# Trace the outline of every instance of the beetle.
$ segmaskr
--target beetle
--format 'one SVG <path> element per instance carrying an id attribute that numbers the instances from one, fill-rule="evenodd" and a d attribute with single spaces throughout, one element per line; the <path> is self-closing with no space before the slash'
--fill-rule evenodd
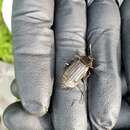
<path id="1" fill-rule="evenodd" d="M 73 88 L 77 86 L 84 77 L 87 77 L 87 79 L 90 75 L 90 70 L 93 69 L 93 65 L 94 59 L 91 55 L 87 56 L 78 56 L 74 58 L 70 64 L 67 64 L 67 66 L 63 74 L 62 78 L 62 82 L 61 84 L 63 85 L 60 85 L 64 88 Z"/>

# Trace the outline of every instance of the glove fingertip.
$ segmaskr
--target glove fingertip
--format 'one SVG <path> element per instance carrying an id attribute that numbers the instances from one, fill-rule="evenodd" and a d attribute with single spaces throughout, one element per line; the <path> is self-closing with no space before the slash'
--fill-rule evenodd
<path id="1" fill-rule="evenodd" d="M 14 121 L 12 120 L 15 120 L 15 112 L 18 110 L 16 110 L 18 106 L 19 102 L 18 104 L 14 104 L 15 106 L 14 105 L 13 109 L 9 109 L 13 106 L 13 104 L 9 105 L 5 110 L 3 114 L 3 121 L 5 126 L 9 129 L 13 127 L 14 125 Z"/>
<path id="2" fill-rule="evenodd" d="M 48 112 L 48 109 L 49 105 L 43 105 L 41 102 L 30 100 L 28 101 L 22 101 L 22 104 L 25 109 L 26 110 L 30 113 L 39 117 L 43 116 L 44 115 Z"/>
<path id="3" fill-rule="evenodd" d="M 3 120 L 6 127 L 11 130 L 53 130 L 50 117 L 50 115 L 48 112 L 45 116 L 41 117 L 37 117 L 31 114 L 24 110 L 22 105 L 21 102 L 16 102 L 12 104 L 7 107 L 3 115 Z M 34 124 L 36 125 L 31 125 Z"/>

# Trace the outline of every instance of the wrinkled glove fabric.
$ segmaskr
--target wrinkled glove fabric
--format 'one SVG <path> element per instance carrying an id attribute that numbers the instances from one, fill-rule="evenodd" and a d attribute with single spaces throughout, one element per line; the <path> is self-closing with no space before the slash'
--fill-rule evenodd
<path id="1" fill-rule="evenodd" d="M 90 75 L 88 86 L 89 86 L 88 90 L 89 110 L 89 116 L 92 123 L 93 128 L 99 130 L 109 130 L 113 128 L 117 121 L 119 115 L 121 103 L 121 86 L 120 69 L 121 61 L 120 54 L 121 56 L 120 49 L 120 16 L 119 9 L 115 1 L 111 0 L 95 0 L 88 8 L 88 20 L 87 39 L 89 44 L 91 44 L 92 48 L 92 53 L 94 57 L 96 60 L 95 67 L 91 76 Z"/>
<path id="2" fill-rule="evenodd" d="M 18 85 L 19 93 L 22 104 L 27 111 L 33 114 L 40 116 L 44 115 L 47 111 L 49 106 L 51 94 L 52 94 L 53 78 L 54 78 L 53 74 L 54 58 L 54 41 L 53 32 L 51 29 L 52 23 L 53 25 L 54 4 L 54 0 L 35 0 L 37 1 L 31 0 L 14 0 L 13 4 L 12 25 L 13 36 L 14 46 L 14 50 L 15 68 L 16 78 Z"/>
<path id="3" fill-rule="evenodd" d="M 86 55 L 85 54 L 86 42 L 85 44 L 86 20 L 86 4 L 85 0 L 56 0 L 56 4 L 55 23 L 55 29 L 56 49 L 56 79 L 54 89 L 53 110 L 52 118 L 55 130 L 86 130 L 87 128 L 87 124 L 86 103 L 86 94 L 83 95 L 81 91 L 83 91 L 83 93 L 86 93 L 86 85 L 81 81 L 79 85 L 75 88 L 71 89 L 66 89 L 62 88 L 61 83 L 61 78 L 63 74 L 65 67 L 65 63 L 67 63 L 74 58 L 74 56 L 78 54 L 82 56 Z"/>

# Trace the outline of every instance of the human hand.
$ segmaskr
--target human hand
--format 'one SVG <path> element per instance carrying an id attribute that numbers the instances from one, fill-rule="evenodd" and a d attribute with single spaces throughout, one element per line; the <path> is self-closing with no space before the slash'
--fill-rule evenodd
<path id="1" fill-rule="evenodd" d="M 65 63 L 68 62 L 78 54 L 84 56 L 86 47 L 85 39 L 86 31 L 86 5 L 85 0 L 75 0 L 77 1 L 69 0 L 57 0 L 55 3 L 55 20 L 53 25 L 54 5 L 54 0 L 39 0 L 35 1 L 31 0 L 28 1 L 24 0 L 14 0 L 12 20 L 12 27 L 14 43 L 14 51 L 15 67 L 17 87 L 17 96 L 19 96 L 22 105 L 18 104 L 15 104 L 9 107 L 5 113 L 5 123 L 7 127 L 13 130 L 16 129 L 22 129 L 24 128 L 19 126 L 23 123 L 16 124 L 18 126 L 9 124 L 8 119 L 14 120 L 10 123 L 14 124 L 15 118 L 19 122 L 21 122 L 21 120 L 24 116 L 23 115 L 27 114 L 27 119 L 30 120 L 35 117 L 44 118 L 44 116 L 47 112 L 49 108 L 50 100 L 52 93 L 52 89 L 54 89 L 53 108 L 52 116 L 53 124 L 55 129 L 82 129 L 86 130 L 87 128 L 86 100 L 84 100 L 85 96 L 82 100 L 82 95 L 81 91 L 86 91 L 86 85 L 81 81 L 78 89 L 77 87 L 72 90 L 66 90 L 61 87 L 61 83 L 60 78 L 64 71 Z M 12 109 L 16 109 L 16 113 L 13 113 L 11 119 L 11 113 L 10 115 Z M 52 28 L 52 24 L 55 35 L 55 46 L 54 43 L 54 38 Z M 56 62 L 56 74 L 54 78 L 54 70 L 55 64 Z M 29 128 L 25 123 L 24 130 Z M 53 88 L 53 80 L 55 77 L 55 84 Z M 44 129 L 44 127 L 39 128 L 36 124 L 39 130 L 40 128 Z M 55 60 L 54 62 L 54 56 L 56 55 Z M 30 129 L 36 129 L 31 127 Z M 24 123 L 28 121 L 24 121 Z"/>
<path id="2" fill-rule="evenodd" d="M 82 92 L 86 93 L 86 86 L 81 81 L 79 85 L 81 91 L 77 88 L 65 90 L 66 89 L 61 88 L 61 81 L 60 79 L 64 71 L 65 63 L 72 59 L 77 53 L 77 52 L 81 55 L 85 55 L 85 51 L 86 45 L 85 46 L 86 14 L 86 10 L 85 1 L 81 0 L 77 1 L 68 0 L 66 3 L 64 0 L 60 1 L 57 0 L 56 8 L 55 13 L 55 22 L 53 29 L 55 30 L 56 60 L 56 70 L 54 91 L 52 103 L 52 107 L 51 116 L 54 128 L 51 127 L 50 123 L 50 114 L 48 114 L 48 121 L 49 125 L 45 127 L 46 122 L 44 123 L 45 114 L 47 111 L 43 111 L 43 108 L 38 109 L 32 107 L 36 105 L 24 105 L 22 100 L 23 107 L 18 103 L 18 109 L 15 111 L 21 110 L 17 113 L 13 115 L 16 115 L 11 117 L 18 117 L 11 119 L 13 124 L 12 126 L 8 123 L 9 128 L 13 130 L 17 129 L 22 130 L 25 125 L 24 130 L 35 129 L 25 124 L 20 124 L 16 126 L 15 122 L 18 118 L 18 122 L 21 122 L 21 119 L 24 118 L 24 113 L 26 113 L 28 117 L 28 121 L 25 122 L 28 123 L 29 119 L 37 120 L 38 125 L 36 125 L 36 129 L 41 130 L 47 129 L 66 130 L 70 130 L 74 129 L 81 130 L 86 130 L 88 126 L 87 120 L 87 98 L 85 93 L 84 97 L 86 98 L 85 100 L 81 100 Z M 112 0 L 100 1 L 102 0 L 96 0 L 88 7 L 88 17 L 87 42 L 92 45 L 92 53 L 96 61 L 95 67 L 91 76 L 89 79 L 88 85 L 89 113 L 93 129 L 112 129 L 118 120 L 118 116 L 120 111 L 121 99 L 120 62 L 120 20 L 119 9 L 116 3 Z M 33 98 L 41 104 L 48 106 L 46 110 L 49 108 L 51 94 L 47 95 L 43 95 L 44 90 L 47 90 L 48 92 L 52 91 L 52 86 L 47 89 L 41 88 L 43 89 L 33 89 L 33 83 L 31 88 L 30 85 L 28 82 L 29 86 L 27 87 L 30 92 L 33 91 L 36 98 L 34 96 Z M 19 90 L 26 90 L 26 86 L 20 86 L 20 83 L 23 84 L 24 80 L 22 83 L 19 77 L 20 81 L 18 84 L 19 95 L 23 94 L 24 99 L 32 97 L 33 93 L 27 97 Z M 17 104 L 14 104 L 7 109 L 6 114 L 9 117 L 7 113 L 11 113 L 10 111 L 14 109 Z M 17 59 L 20 65 L 23 60 L 18 59 L 16 55 L 16 63 Z M 97 15 L 98 10 L 100 12 L 106 12 L 104 13 L 100 13 Z M 42 94 L 42 100 L 36 100 L 41 97 Z M 45 86 L 43 82 L 47 80 L 42 80 L 43 86 Z M 48 102 L 44 101 L 45 96 Z M 25 74 L 21 73 L 21 78 Z M 29 111 L 28 115 L 25 110 Z M 32 14 L 36 14 L 32 10 Z M 40 19 L 36 19 L 35 23 Z M 28 37 L 27 33 L 24 37 Z M 42 75 L 46 74 L 46 70 Z M 30 78 L 28 74 L 26 78 Z M 15 116 L 21 113 L 20 116 Z M 30 66 L 33 65 L 31 61 Z M 31 16 L 30 18 L 36 18 Z M 45 60 L 41 61 L 45 63 Z M 53 63 L 51 63 L 53 69 Z M 23 68 L 20 70 L 24 70 L 24 66 Z M 38 91 L 39 95 L 36 95 Z M 35 70 L 34 74 L 37 72 Z M 40 115 L 41 117 L 36 117 Z M 35 49 L 32 50 L 35 52 Z M 41 67 L 41 64 L 38 65 Z M 79 13 L 77 16 L 77 12 Z M 50 71 L 50 67 L 48 70 Z M 19 96 L 21 100 L 21 96 Z M 38 122 L 42 122 L 41 124 Z M 34 58 L 35 56 L 31 57 Z"/>

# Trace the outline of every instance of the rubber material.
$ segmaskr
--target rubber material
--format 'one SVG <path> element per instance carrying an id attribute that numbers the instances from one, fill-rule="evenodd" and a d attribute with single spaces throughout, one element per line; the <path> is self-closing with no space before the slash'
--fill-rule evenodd
<path id="1" fill-rule="evenodd" d="M 53 74 L 54 62 L 54 39 L 53 32 L 51 28 L 53 24 L 54 6 L 54 0 L 35 0 L 37 1 L 31 0 L 14 0 L 13 3 L 12 25 L 13 40 L 14 46 L 14 54 L 15 68 L 16 78 L 18 86 L 20 98 L 22 102 L 22 104 L 27 111 L 38 116 L 41 116 L 45 114 L 48 110 L 48 109 L 50 102 L 50 98 L 52 93 L 53 81 L 54 78 Z"/>
<path id="2" fill-rule="evenodd" d="M 4 113 L 3 120 L 4 118 L 4 123 L 8 129 L 13 130 L 53 130 L 50 118 L 50 114 L 47 114 L 43 117 L 39 117 L 32 115 L 23 109 L 23 108 L 20 102 L 15 102 L 17 103 L 14 103 L 9 106 L 8 107 L 5 111 Z"/>
<path id="3" fill-rule="evenodd" d="M 96 60 L 95 67 L 91 76 L 90 75 L 88 86 L 89 86 L 88 90 L 89 110 L 89 116 L 91 120 L 93 127 L 93 129 L 108 130 L 112 129 L 116 123 L 117 122 L 120 110 L 121 102 L 121 76 L 120 78 L 121 70 L 121 59 L 120 54 L 121 56 L 120 47 L 120 16 L 119 9 L 115 1 L 111 0 L 94 0 L 94 1 L 88 8 L 88 29 L 87 36 L 88 44 L 91 44 L 92 48 L 92 53 L 94 57 Z"/>
<path id="4" fill-rule="evenodd" d="M 52 118 L 55 130 L 86 130 L 87 128 L 87 123 L 86 102 L 86 85 L 81 82 L 80 82 L 79 86 L 73 89 L 67 89 L 61 88 L 61 77 L 63 74 L 65 67 L 65 63 L 67 63 L 71 60 L 78 54 L 82 56 L 85 55 L 85 51 L 86 45 L 85 41 L 86 29 L 86 4 L 85 0 L 56 0 L 55 22 L 55 26 L 54 28 L 55 32 L 56 48 L 56 75 L 54 91 L 53 104 L 53 111 Z M 83 91 L 84 95 L 83 95 L 81 91 Z"/>

